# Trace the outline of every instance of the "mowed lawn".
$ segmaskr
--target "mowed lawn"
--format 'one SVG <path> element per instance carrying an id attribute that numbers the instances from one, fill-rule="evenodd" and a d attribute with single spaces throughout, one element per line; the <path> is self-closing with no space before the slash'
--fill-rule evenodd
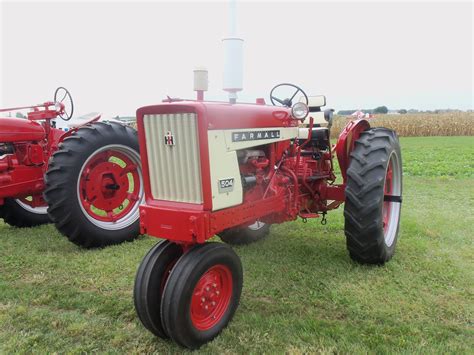
<path id="1" fill-rule="evenodd" d="M 271 235 L 265 240 L 249 246 L 235 248 L 242 260 L 244 271 L 244 287 L 240 305 L 233 320 L 220 336 L 200 350 L 205 353 L 292 353 L 323 352 L 363 353 L 370 352 L 472 353 L 474 346 L 473 315 L 474 255 L 473 248 L 474 214 L 474 137 L 402 138 L 404 169 L 404 193 L 401 233 L 395 257 L 384 266 L 362 266 L 350 261 L 345 247 L 342 208 L 329 214 L 327 226 L 322 226 L 317 219 L 304 224 L 300 221 L 272 227 Z M 157 240 L 149 237 L 141 237 L 133 242 L 100 250 L 82 250 L 69 242 L 50 225 L 19 230 L 0 223 L 0 353 L 23 352 L 111 352 L 121 353 L 180 352 L 184 351 L 171 342 L 156 338 L 140 324 L 133 307 L 132 291 L 135 273 L 143 256 Z"/>

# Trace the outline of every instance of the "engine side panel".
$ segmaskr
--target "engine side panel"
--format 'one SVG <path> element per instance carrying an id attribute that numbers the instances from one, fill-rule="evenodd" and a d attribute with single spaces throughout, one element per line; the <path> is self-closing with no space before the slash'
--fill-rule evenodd
<path id="1" fill-rule="evenodd" d="M 237 150 L 245 149 L 291 139 L 298 136 L 298 127 L 271 127 L 269 128 L 247 129 L 217 130 L 212 130 L 208 132 L 209 155 L 211 180 L 212 198 L 212 210 L 214 211 L 229 207 L 238 205 L 243 202 L 243 192 L 239 166 L 237 155 Z"/>
<path id="2" fill-rule="evenodd" d="M 208 131 L 209 154 L 212 197 L 212 209 L 213 211 L 241 204 L 243 200 L 243 192 L 236 150 L 227 150 L 225 138 L 225 131 L 222 130 Z"/>

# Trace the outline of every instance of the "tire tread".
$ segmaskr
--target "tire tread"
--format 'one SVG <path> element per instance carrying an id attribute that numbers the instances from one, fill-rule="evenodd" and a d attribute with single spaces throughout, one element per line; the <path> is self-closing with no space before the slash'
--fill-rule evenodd
<path id="1" fill-rule="evenodd" d="M 360 137 L 355 143 L 355 148 L 350 155 L 352 159 L 347 170 L 346 200 L 344 209 L 346 244 L 351 258 L 357 262 L 371 264 L 382 264 L 387 261 L 393 256 L 395 241 L 392 249 L 386 246 L 384 240 L 381 207 L 383 203 L 383 191 L 385 179 L 385 173 L 390 153 L 394 150 L 399 151 L 399 143 L 395 131 L 383 128 L 373 128 L 361 133 Z"/>

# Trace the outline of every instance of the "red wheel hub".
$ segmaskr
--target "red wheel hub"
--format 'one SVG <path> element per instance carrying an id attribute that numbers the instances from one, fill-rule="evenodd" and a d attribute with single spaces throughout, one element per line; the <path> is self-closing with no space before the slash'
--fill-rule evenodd
<path id="1" fill-rule="evenodd" d="M 393 187 L 393 175 L 392 160 L 390 159 L 386 174 L 384 188 L 384 196 L 390 196 L 392 195 Z M 388 201 L 384 201 L 383 206 L 382 213 L 384 233 L 386 234 L 389 228 L 390 215 L 392 202 Z"/>
<path id="2" fill-rule="evenodd" d="M 80 177 L 79 188 L 80 200 L 84 208 L 89 215 L 98 220 L 108 222 L 115 222 L 128 214 L 139 200 L 140 184 L 140 180 L 137 165 L 127 155 L 113 149 L 98 153 L 90 158 L 86 165 L 84 166 Z"/>
<path id="3" fill-rule="evenodd" d="M 225 313 L 230 303 L 233 291 L 233 284 L 231 272 L 227 266 L 223 265 L 216 265 L 209 269 L 199 280 L 194 289 L 191 302 L 191 319 L 194 327 L 200 330 L 206 330 L 210 329 L 220 321 Z"/>

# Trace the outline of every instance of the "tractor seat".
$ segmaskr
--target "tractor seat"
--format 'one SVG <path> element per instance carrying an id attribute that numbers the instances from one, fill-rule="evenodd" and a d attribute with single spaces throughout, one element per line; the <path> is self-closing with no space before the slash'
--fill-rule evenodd
<path id="1" fill-rule="evenodd" d="M 322 150 L 326 150 L 330 148 L 330 144 L 329 139 L 330 133 L 328 128 L 324 127 L 313 127 L 311 139 L 307 147 L 311 147 L 318 148 Z M 300 127 L 298 133 L 298 144 L 304 144 L 308 137 L 309 132 L 309 128 Z"/>
<path id="2" fill-rule="evenodd" d="M 325 118 L 325 113 L 321 111 L 321 107 L 326 106 L 326 97 L 323 95 L 319 95 L 317 96 L 308 96 L 308 103 L 309 113 L 305 123 L 308 123 L 310 118 L 312 117 L 314 122 L 315 127 L 320 127 L 323 125 L 327 125 L 328 122 Z M 306 103 L 304 97 L 300 97 L 300 102 Z"/>

